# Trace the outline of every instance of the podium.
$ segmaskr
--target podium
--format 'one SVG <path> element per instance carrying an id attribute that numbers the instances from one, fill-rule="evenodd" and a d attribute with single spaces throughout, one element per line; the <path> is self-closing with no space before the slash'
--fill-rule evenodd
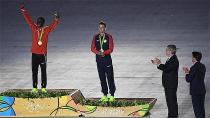
<path id="1" fill-rule="evenodd" d="M 156 98 L 116 98 L 116 101 L 113 103 L 108 103 L 102 104 L 98 102 L 100 98 L 85 98 L 79 89 L 48 89 L 48 91 L 45 95 L 40 92 L 36 94 L 32 94 L 30 89 L 10 89 L 1 93 L 0 94 L 0 116 L 27 117 L 42 117 L 53 116 L 60 117 L 64 116 L 81 117 L 134 117 L 148 117 L 150 113 L 149 112 L 155 104 L 157 100 Z"/>

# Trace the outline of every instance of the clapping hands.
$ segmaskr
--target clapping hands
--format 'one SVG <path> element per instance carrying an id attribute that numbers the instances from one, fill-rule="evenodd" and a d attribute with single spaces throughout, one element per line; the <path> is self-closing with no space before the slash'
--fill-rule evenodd
<path id="1" fill-rule="evenodd" d="M 184 70 L 185 74 L 189 74 L 190 69 L 187 67 L 183 67 L 183 72 Z"/>
<path id="2" fill-rule="evenodd" d="M 157 65 L 161 64 L 161 60 L 157 58 L 156 58 L 150 61 L 155 65 Z"/>

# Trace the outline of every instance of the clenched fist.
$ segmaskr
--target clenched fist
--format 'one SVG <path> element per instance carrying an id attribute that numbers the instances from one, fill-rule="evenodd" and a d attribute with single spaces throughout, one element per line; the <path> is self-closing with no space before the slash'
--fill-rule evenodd
<path id="1" fill-rule="evenodd" d="M 61 18 L 60 17 L 58 12 L 56 11 L 55 10 L 54 17 L 57 19 Z"/>

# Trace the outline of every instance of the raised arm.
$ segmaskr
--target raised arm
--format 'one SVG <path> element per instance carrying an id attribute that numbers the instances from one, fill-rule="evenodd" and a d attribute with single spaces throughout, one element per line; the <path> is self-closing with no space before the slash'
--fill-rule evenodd
<path id="1" fill-rule="evenodd" d="M 54 16 L 54 20 L 49 26 L 48 31 L 50 32 L 55 29 L 55 28 L 57 25 L 59 21 L 59 19 L 60 17 L 58 12 L 55 12 Z"/>
<path id="2" fill-rule="evenodd" d="M 166 66 L 165 64 L 161 64 L 158 66 L 156 67 L 159 69 L 167 73 L 168 72 L 169 72 L 179 67 L 179 66 L 178 62 L 174 61 L 172 62 L 170 62 L 172 63 Z"/>
<path id="3" fill-rule="evenodd" d="M 186 74 L 186 77 L 185 75 L 186 82 L 191 82 L 195 76 L 196 71 L 194 67 L 191 67 L 191 68 L 188 74 Z"/>
<path id="4" fill-rule="evenodd" d="M 29 26 L 30 28 L 31 26 L 31 28 L 35 26 L 35 25 L 30 16 L 27 10 L 25 8 L 23 3 L 20 8 L 21 12 L 24 17 L 24 18 Z"/>

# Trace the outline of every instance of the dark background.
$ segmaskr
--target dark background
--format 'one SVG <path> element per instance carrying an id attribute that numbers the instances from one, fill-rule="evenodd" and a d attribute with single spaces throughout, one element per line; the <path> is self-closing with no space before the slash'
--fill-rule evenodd
<path id="1" fill-rule="evenodd" d="M 161 72 L 157 70 L 155 66 L 150 63 L 150 59 L 157 57 L 162 58 L 163 64 L 166 59 L 164 53 L 165 47 L 169 44 L 176 44 L 179 49 L 177 53 L 180 63 L 179 82 L 178 97 L 181 116 L 188 118 L 194 117 L 189 92 L 189 85 L 185 82 L 183 73 L 181 69 L 184 66 L 191 66 L 191 52 L 195 50 L 203 52 L 203 63 L 207 66 L 206 81 L 205 79 L 207 91 L 206 104 L 210 104 L 210 86 L 210 60 L 210 23 L 210 4 L 209 0 L 25 0 L 25 6 L 34 21 L 40 16 L 46 17 L 46 24 L 50 24 L 53 19 L 53 12 L 56 10 L 60 12 L 61 19 L 59 24 L 53 32 L 49 35 L 48 52 L 48 88 L 77 88 L 81 90 L 86 97 L 100 97 L 100 86 L 97 73 L 94 55 L 90 51 L 90 44 L 93 36 L 97 31 L 98 22 L 103 19 L 107 24 L 107 31 L 113 35 L 115 46 L 112 56 L 115 73 L 115 79 L 117 87 L 116 97 L 154 97 L 159 99 L 152 113 L 154 118 L 166 116 L 167 110 L 165 105 L 164 96 L 161 84 Z M 19 7 L 22 0 L 0 0 L 0 56 L 1 60 L 0 65 L 0 84 L 1 90 L 13 88 L 31 88 L 31 55 L 30 51 L 31 45 L 31 32 L 25 21 L 20 13 Z M 206 112 L 210 114 L 210 108 L 206 105 Z"/>

